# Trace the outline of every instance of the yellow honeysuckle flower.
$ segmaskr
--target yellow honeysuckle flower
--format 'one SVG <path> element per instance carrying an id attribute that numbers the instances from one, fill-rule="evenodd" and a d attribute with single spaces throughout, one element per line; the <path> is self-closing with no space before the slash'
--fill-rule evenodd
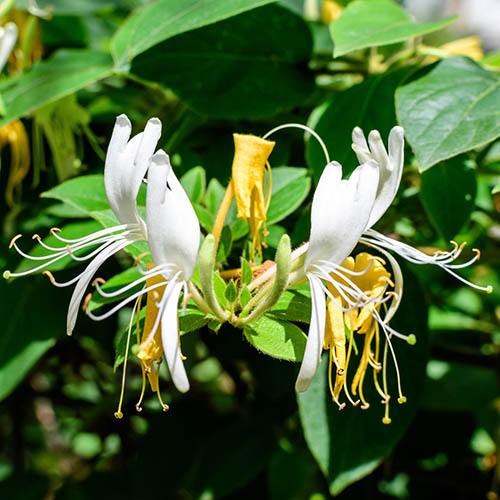
<path id="1" fill-rule="evenodd" d="M 251 258 L 255 252 L 261 253 L 262 242 L 260 234 L 261 228 L 265 239 L 266 233 L 266 216 L 270 198 L 270 189 L 264 194 L 264 181 L 266 165 L 275 143 L 253 135 L 241 134 L 233 134 L 235 150 L 232 166 L 232 186 L 236 203 L 238 217 L 248 221 L 252 238 Z"/>
<path id="2" fill-rule="evenodd" d="M 20 120 L 17 120 L 0 127 L 0 152 L 8 145 L 10 149 L 10 167 L 5 194 L 5 199 L 8 206 L 12 207 L 16 204 L 16 200 L 20 195 L 22 182 L 30 170 L 31 159 L 29 141 L 25 128 Z"/>
<path id="3" fill-rule="evenodd" d="M 475 60 L 480 60 L 484 57 L 484 53 L 481 45 L 481 41 L 480 37 L 476 36 L 468 36 L 446 43 L 439 48 L 450 56 L 455 56 L 461 55 L 469 57 Z"/>

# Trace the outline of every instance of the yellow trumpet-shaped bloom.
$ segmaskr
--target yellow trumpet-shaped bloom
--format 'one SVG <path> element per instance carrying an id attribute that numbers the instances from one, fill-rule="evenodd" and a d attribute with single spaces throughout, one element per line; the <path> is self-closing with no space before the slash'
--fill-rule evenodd
<path id="1" fill-rule="evenodd" d="M 447 43 L 441 46 L 440 49 L 441 50 L 450 56 L 457 56 L 461 55 L 469 57 L 475 60 L 480 60 L 485 56 L 481 44 L 481 39 L 477 36 L 467 36 Z"/>
<path id="2" fill-rule="evenodd" d="M 9 145 L 10 153 L 10 166 L 6 189 L 5 190 L 5 200 L 10 207 L 14 206 L 21 193 L 21 186 L 22 182 L 28 173 L 30 168 L 31 160 L 29 140 L 24 126 L 21 121 L 17 120 L 7 124 L 0 128 L 0 152 Z"/>
<path id="3" fill-rule="evenodd" d="M 248 221 L 252 238 L 251 258 L 256 251 L 260 255 L 263 244 L 260 233 L 262 228 L 264 238 L 266 235 L 266 217 L 270 196 L 270 187 L 265 195 L 264 180 L 266 167 L 268 159 L 274 147 L 275 143 L 253 135 L 239 134 L 233 134 L 235 150 L 232 166 L 232 187 L 236 203 L 238 217 Z"/>
<path id="4" fill-rule="evenodd" d="M 387 289 L 394 286 L 382 259 L 366 253 L 360 253 L 355 258 L 349 257 L 343 262 L 342 266 L 348 274 L 351 284 L 361 291 L 368 300 L 374 299 L 374 303 L 349 310 L 348 296 L 341 297 L 339 287 L 335 288 L 329 284 L 330 297 L 327 302 L 327 312 L 324 343 L 324 349 L 329 351 L 329 384 L 332 397 L 342 410 L 345 404 L 340 402 L 342 390 L 353 406 L 361 402 L 361 408 L 367 409 L 369 404 L 364 395 L 364 384 L 367 371 L 371 367 L 373 371 L 373 379 L 375 387 L 386 407 L 386 414 L 383 421 L 389 423 L 388 409 L 389 397 L 386 378 L 386 370 L 387 348 L 381 349 L 380 325 L 376 318 L 381 306 L 381 299 L 388 293 Z M 357 367 L 349 385 L 347 376 L 349 368 L 357 361 Z M 357 351 L 355 338 L 361 335 L 363 339 L 363 346 Z M 377 376 L 381 370 L 383 379 L 381 384 Z M 400 394 L 398 401 L 402 404 L 406 399 Z M 337 278 L 337 283 L 343 284 L 342 279 Z M 359 401 L 353 401 L 355 396 L 359 397 Z"/>

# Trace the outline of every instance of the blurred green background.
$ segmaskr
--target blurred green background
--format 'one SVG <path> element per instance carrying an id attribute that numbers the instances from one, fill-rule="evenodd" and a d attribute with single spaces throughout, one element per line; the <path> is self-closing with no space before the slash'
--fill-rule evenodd
<path id="1" fill-rule="evenodd" d="M 81 314 L 73 337 L 65 336 L 65 318 L 69 295 L 39 275 L 0 284 L 0 499 L 166 498 L 171 499 L 268 498 L 272 500 L 341 498 L 346 499 L 498 498 L 499 393 L 500 141 L 499 49 L 486 23 L 472 22 L 470 2 L 454 13 L 449 6 L 412 13 L 393 0 L 320 1 L 196 0 L 42 0 L 38 2 L 0 2 L 1 23 L 16 22 L 21 35 L 0 80 L 1 216 L 0 267 L 11 269 L 26 265 L 7 247 L 11 237 L 24 232 L 23 248 L 29 249 L 31 233 L 45 234 L 55 225 L 76 236 L 98 229 L 107 206 L 102 187 L 103 158 L 116 116 L 125 112 L 139 131 L 152 115 L 163 120 L 162 144 L 196 207 L 204 230 L 209 231 L 231 170 L 233 131 L 261 135 L 281 123 L 298 122 L 315 128 L 348 174 L 356 165 L 350 146 L 352 128 L 379 129 L 384 139 L 397 122 L 405 128 L 408 144 L 402 183 L 395 203 L 377 228 L 422 249 L 447 249 L 451 238 L 481 250 L 481 261 L 462 273 L 477 284 L 495 286 L 489 296 L 465 287 L 438 269 L 404 265 L 405 297 L 394 326 L 419 338 L 416 346 L 397 346 L 408 405 L 392 408 L 392 425 L 383 426 L 377 400 L 366 413 L 352 407 L 340 413 L 329 399 L 324 369 L 308 392 L 297 399 L 294 387 L 298 364 L 276 360 L 256 351 L 237 329 L 224 325 L 216 334 L 206 325 L 183 336 L 183 345 L 193 389 L 180 397 L 165 375 L 160 385 L 171 412 L 163 414 L 156 399 L 148 396 L 141 414 L 134 411 L 140 390 L 140 367 L 130 358 L 123 420 L 113 418 L 120 392 L 121 369 L 114 370 L 116 350 L 130 313 L 96 324 Z M 270 159 L 275 175 L 273 191 L 274 209 L 265 257 L 271 259 L 280 236 L 287 231 L 295 246 L 308 239 L 311 191 L 324 166 L 320 148 L 292 129 L 276 136 L 277 145 Z M 225 265 L 236 266 L 249 229 L 232 218 L 227 225 L 226 244 L 233 250 Z M 133 259 L 124 252 L 105 264 L 98 275 L 110 278 L 132 266 Z M 65 260 L 58 267 L 60 280 L 75 275 L 74 263 Z M 438 17 L 461 12 L 459 19 Z"/>

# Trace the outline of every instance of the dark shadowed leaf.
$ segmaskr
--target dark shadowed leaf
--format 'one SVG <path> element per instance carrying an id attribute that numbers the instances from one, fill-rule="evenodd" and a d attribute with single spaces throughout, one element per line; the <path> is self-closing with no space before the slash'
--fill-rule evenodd
<path id="1" fill-rule="evenodd" d="M 424 206 L 431 221 L 442 237 L 447 241 L 451 240 L 460 230 L 468 219 L 474 207 L 474 201 L 477 187 L 475 171 L 466 157 L 461 156 L 442 162 L 422 174 L 421 195 Z"/>
<path id="2" fill-rule="evenodd" d="M 379 130 L 385 143 L 387 143 L 387 136 L 391 128 L 397 124 L 394 103 L 394 94 L 398 86 L 408 73 L 407 69 L 372 77 L 366 81 L 336 95 L 324 103 L 311 114 L 308 125 L 315 129 L 325 142 L 331 158 L 342 164 L 345 175 L 351 172 L 358 164 L 356 157 L 351 148 L 352 140 L 351 136 L 354 126 L 360 126 L 367 135 L 373 129 Z M 308 165 L 313 171 L 315 179 L 319 179 L 326 162 L 323 152 L 315 139 L 311 137 L 308 141 L 306 155 Z"/>
<path id="3" fill-rule="evenodd" d="M 171 89 L 189 106 L 201 114 L 221 118 L 250 118 L 270 116 L 291 108 L 304 102 L 314 90 L 314 81 L 307 67 L 312 47 L 311 35 L 303 19 L 284 8 L 273 6 L 267 6 L 171 39 L 149 50 L 134 60 L 131 72 L 147 80 L 159 83 Z"/>
<path id="4" fill-rule="evenodd" d="M 190 0 L 159 0 L 135 11 L 121 26 L 112 40 L 112 51 L 116 62 L 120 66 L 155 45 L 169 38 L 222 20 L 259 6 L 270 3 L 275 0 L 232 0 L 224 3 L 217 0 L 200 0 L 196 1 Z"/>

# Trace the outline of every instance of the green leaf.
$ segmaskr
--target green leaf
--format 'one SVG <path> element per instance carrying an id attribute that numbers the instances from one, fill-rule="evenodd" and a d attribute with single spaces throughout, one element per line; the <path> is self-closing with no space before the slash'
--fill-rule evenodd
<path id="1" fill-rule="evenodd" d="M 80 15 L 91 14 L 98 11 L 105 10 L 110 10 L 116 6 L 116 0 L 38 0 L 37 5 L 42 9 L 50 9 L 56 16 L 67 15 Z"/>
<path id="2" fill-rule="evenodd" d="M 275 0 L 232 0 L 228 2 L 222 2 L 218 0 L 202 0 L 195 2 L 191 0 L 160 0 L 138 9 L 122 24 L 113 38 L 111 43 L 114 59 L 119 67 L 136 56 L 157 44 L 172 37 L 222 20 L 262 5 L 270 3 Z"/>
<path id="3" fill-rule="evenodd" d="M 383 407 L 380 403 L 380 397 L 373 387 L 371 375 L 365 379 L 365 395 L 371 404 L 367 411 L 348 405 L 341 413 L 331 398 L 328 385 L 328 357 L 324 355 L 321 366 L 310 387 L 306 392 L 298 394 L 299 412 L 307 444 L 328 481 L 331 494 L 336 495 L 349 485 L 372 472 L 384 457 L 388 455 L 402 436 L 416 412 L 419 397 L 425 378 L 425 369 L 427 358 L 427 330 L 426 309 L 422 292 L 415 286 L 415 278 L 405 280 L 405 294 L 399 311 L 392 326 L 399 331 L 415 334 L 418 340 L 414 347 L 393 337 L 392 341 L 395 349 L 402 378 L 403 390 L 408 402 L 398 406 L 394 369 L 391 360 L 388 372 L 389 391 L 392 395 L 391 408 L 392 424 L 382 425 Z M 349 370 L 351 380 L 355 371 L 354 364 Z M 356 362 L 360 358 L 354 355 L 350 363 Z"/>
<path id="4" fill-rule="evenodd" d="M 233 280 L 231 280 L 226 287 L 225 294 L 226 299 L 229 303 L 233 303 L 236 301 L 238 293 L 237 290 L 236 286 Z"/>
<path id="5" fill-rule="evenodd" d="M 41 194 L 41 197 L 46 198 L 56 199 L 84 212 L 89 215 L 92 211 L 99 211 L 109 209 L 109 205 L 104 188 L 104 177 L 100 174 L 95 175 L 81 176 L 68 180 Z"/>
<path id="6" fill-rule="evenodd" d="M 380 132 L 385 143 L 390 129 L 397 124 L 394 102 L 394 94 L 399 84 L 408 74 L 408 70 L 400 70 L 372 77 L 357 85 L 345 91 L 336 94 L 314 110 L 309 119 L 308 125 L 317 131 L 325 143 L 332 158 L 341 163 L 343 167 L 344 175 L 350 174 L 358 164 L 356 157 L 351 148 L 353 127 L 360 126 L 367 135 L 373 128 Z M 307 142 L 306 156 L 307 162 L 314 174 L 314 178 L 318 180 L 326 164 L 324 153 L 315 139 L 311 137 Z"/>
<path id="7" fill-rule="evenodd" d="M 0 121 L 0 126 L 20 117 L 24 116 L 49 103 L 58 100 L 112 74 L 112 60 L 108 54 L 89 50 L 74 50 L 60 50 L 48 60 L 38 63 L 29 71 L 13 77 L 4 79 L 0 83 L 0 95 L 6 110 L 6 115 Z"/>
<path id="8" fill-rule="evenodd" d="M 3 319 L 2 324 L 2 334 L 0 338 L 0 400 L 8 396 L 23 379 L 45 352 L 55 344 L 57 338 L 63 336 L 65 331 L 64 318 L 64 309 L 54 307 L 65 294 L 55 287 L 50 286 L 45 279 L 32 278 L 8 283 L 2 279 L 0 283 L 0 314 Z"/>
<path id="9" fill-rule="evenodd" d="M 475 171 L 465 156 L 460 156 L 441 163 L 423 173 L 420 192 L 425 209 L 432 223 L 442 237 L 447 241 L 453 239 L 467 221 L 474 207 L 474 202 L 477 188 Z"/>
<path id="10" fill-rule="evenodd" d="M 91 220 L 86 220 L 67 224 L 61 228 L 60 235 L 66 238 L 77 238 L 88 235 L 103 228 L 98 222 Z M 83 262 L 73 260 L 70 256 L 65 257 L 40 271 L 41 272 L 46 270 L 51 272 L 61 270 L 70 267 L 86 265 Z M 20 272 L 37 267 L 42 262 L 23 259 L 16 268 L 16 272 Z M 64 248 L 67 246 L 54 236 L 50 234 L 43 239 L 43 242 L 51 246 Z M 51 255 L 49 251 L 40 245 L 35 244 L 28 255 L 37 256 Z M 97 246 L 81 251 L 75 251 L 73 255 L 80 256 L 94 250 Z M 24 239 L 21 239 L 16 242 L 26 252 Z"/>
<path id="11" fill-rule="evenodd" d="M 262 317 L 244 328 L 244 334 L 249 343 L 258 350 L 266 354 L 275 358 L 291 361 L 300 361 L 303 356 L 306 340 L 306 336 L 302 330 L 294 324 L 287 321 L 274 319 L 267 316 Z"/>
<path id="12" fill-rule="evenodd" d="M 311 184 L 311 180 L 307 173 L 307 169 L 296 167 L 277 167 L 272 170 L 272 195 L 270 205 L 267 214 L 267 224 L 271 225 L 282 220 L 295 211 L 300 206 L 307 196 L 310 190 Z"/>
<path id="13" fill-rule="evenodd" d="M 193 203 L 199 203 L 203 197 L 205 193 L 206 183 L 206 174 L 204 169 L 200 166 L 191 169 L 183 175 L 180 181 L 186 192 L 188 196 Z"/>
<path id="14" fill-rule="evenodd" d="M 247 285 L 251 282 L 253 275 L 251 267 L 249 263 L 246 259 L 242 257 L 241 260 L 241 276 L 240 280 L 242 285 Z"/>
<path id="15" fill-rule="evenodd" d="M 309 289 L 293 289 L 285 291 L 277 302 L 268 313 L 274 317 L 284 320 L 298 322 L 309 323 L 311 312 L 311 302 Z"/>
<path id="16" fill-rule="evenodd" d="M 217 179 L 213 178 L 209 181 L 204 200 L 204 203 L 206 207 L 213 216 L 215 216 L 221 203 L 225 193 L 225 188 Z"/>
<path id="17" fill-rule="evenodd" d="M 425 76 L 401 87 L 396 94 L 396 104 L 399 121 L 405 129 L 405 134 L 417 158 L 420 170 L 424 171 L 441 161 L 486 144 L 500 136 L 500 115 L 497 110 L 500 97 L 499 78 L 493 73 L 487 71 L 470 59 L 458 57 L 444 60 Z"/>
<path id="18" fill-rule="evenodd" d="M 314 91 L 314 80 L 307 66 L 311 54 L 312 46 L 310 31 L 302 18 L 283 8 L 276 6 L 268 6 L 249 12 L 219 23 L 171 39 L 151 49 L 135 59 L 132 65 L 131 72 L 143 79 L 158 83 L 170 89 L 191 108 L 201 114 L 218 118 L 245 119 L 271 116 L 303 103 Z M 168 71 L 158 71 L 158 67 L 168 67 Z"/>
<path id="19" fill-rule="evenodd" d="M 348 5 L 339 18 L 329 25 L 334 44 L 334 57 L 338 57 L 356 50 L 392 44 L 439 30 L 447 26 L 456 19 L 450 18 L 428 23 L 416 23 L 404 9 L 392 0 L 356 0 Z"/>

